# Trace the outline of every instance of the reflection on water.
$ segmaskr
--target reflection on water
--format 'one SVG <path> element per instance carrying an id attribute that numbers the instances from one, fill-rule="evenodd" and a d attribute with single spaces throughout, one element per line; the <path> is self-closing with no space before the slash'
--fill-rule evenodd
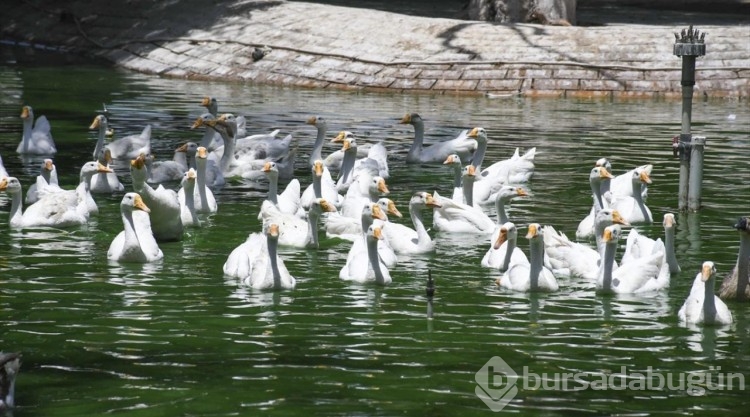
<path id="1" fill-rule="evenodd" d="M 746 102 L 695 102 L 696 131 L 708 137 L 702 211 L 677 215 L 677 256 L 683 272 L 674 276 L 668 292 L 644 296 L 599 295 L 588 280 L 561 277 L 561 290 L 552 294 L 515 294 L 497 287 L 498 272 L 478 267 L 490 241 L 483 237 L 431 232 L 436 244 L 435 253 L 402 257 L 390 270 L 395 282 L 387 288 L 351 284 L 337 278 L 351 244 L 323 238 L 319 249 L 279 249 L 298 286 L 292 292 L 258 292 L 220 273 L 228 253 L 258 229 L 258 204 L 265 196 L 266 182 L 233 181 L 215 192 L 219 213 L 202 217 L 203 228 L 188 231 L 183 241 L 162 244 L 164 261 L 145 265 L 119 264 L 106 260 L 107 247 L 122 227 L 118 196 L 95 196 L 101 212 L 87 227 L 65 230 L 44 229 L 12 230 L 7 227 L 8 199 L 0 195 L 0 349 L 24 351 L 24 365 L 18 383 L 19 415 L 99 415 L 116 411 L 130 415 L 235 415 L 240 407 L 257 414 L 294 415 L 308 413 L 312 405 L 321 415 L 476 414 L 489 410 L 474 394 L 476 371 L 493 356 L 501 356 L 515 371 L 604 373 L 651 366 L 664 372 L 704 371 L 715 365 L 730 373 L 750 369 L 747 305 L 728 303 L 737 323 L 725 328 L 679 326 L 676 316 L 703 261 L 714 260 L 721 275 L 733 267 L 740 242 L 732 226 L 739 215 L 748 215 L 750 148 L 744 145 L 750 126 Z M 28 67 L 0 65 L 0 83 L 7 94 L 0 98 L 0 154 L 7 169 L 28 185 L 39 171 L 39 161 L 20 158 L 14 152 L 22 130 L 18 114 L 25 102 L 50 119 L 60 153 L 54 158 L 64 188 L 74 188 L 82 162 L 90 158 L 96 135 L 87 128 L 103 102 L 112 111 L 111 124 L 118 136 L 139 133 L 147 123 L 155 129 L 151 148 L 158 158 L 170 158 L 178 144 L 201 137 L 189 125 L 205 110 L 198 105 L 205 94 L 219 98 L 220 110 L 246 115 L 250 133 L 279 129 L 294 136 L 299 156 L 295 171 L 304 188 L 309 182 L 307 160 L 316 132 L 303 122 L 312 114 L 326 117 L 331 133 L 347 128 L 369 143 L 384 140 L 391 161 L 390 196 L 405 214 L 410 195 L 421 190 L 451 195 L 452 170 L 442 166 L 404 165 L 414 130 L 397 122 L 405 113 L 415 111 L 425 117 L 427 142 L 452 138 L 463 129 L 483 125 L 491 135 L 487 161 L 503 160 L 515 150 L 537 147 L 536 172 L 529 186 L 532 196 L 514 200 L 507 211 L 522 231 L 531 221 L 552 225 L 571 236 L 592 205 L 587 180 L 591 164 L 600 157 L 609 157 L 617 174 L 647 162 L 655 165 L 647 202 L 658 223 L 637 226 L 638 232 L 654 238 L 664 235 L 659 220 L 677 205 L 678 161 L 672 158 L 670 138 L 679 130 L 680 106 L 677 102 L 495 99 L 449 96 L 351 93 L 164 79 L 93 67 Z M 696 406 L 723 411 L 745 395 L 737 391 L 707 391 L 697 405 L 684 392 L 558 391 L 522 389 L 507 409 L 526 414 L 550 415 L 553 410 L 569 410 L 573 414 L 610 414 L 616 410 L 631 414 L 694 413 Z M 425 291 L 428 269 L 435 280 L 434 319 L 428 321 Z M 126 165 L 117 169 L 127 189 L 131 189 Z M 528 252 L 528 242 L 519 236 L 519 247 Z M 339 148 L 326 143 L 324 155 Z"/>

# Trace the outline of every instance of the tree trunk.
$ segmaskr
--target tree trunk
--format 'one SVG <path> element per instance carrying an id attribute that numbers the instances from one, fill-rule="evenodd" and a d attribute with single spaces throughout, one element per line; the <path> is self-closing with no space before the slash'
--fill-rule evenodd
<path id="1" fill-rule="evenodd" d="M 469 20 L 492 21 L 502 23 L 535 23 L 551 25 L 561 25 L 565 26 L 574 25 L 576 21 L 575 13 L 576 9 L 576 0 L 468 0 L 467 12 Z"/>

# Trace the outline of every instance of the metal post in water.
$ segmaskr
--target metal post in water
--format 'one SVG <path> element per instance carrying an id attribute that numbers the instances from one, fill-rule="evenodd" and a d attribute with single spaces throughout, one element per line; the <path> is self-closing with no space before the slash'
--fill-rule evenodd
<path id="1" fill-rule="evenodd" d="M 428 270 L 428 280 L 426 289 L 427 301 L 427 318 L 432 320 L 433 316 L 433 298 L 435 290 L 434 282 L 431 275 L 431 270 Z"/>
<path id="2" fill-rule="evenodd" d="M 692 211 L 696 211 L 700 209 L 701 201 L 701 193 L 703 173 L 703 160 L 706 138 L 702 136 L 693 136 L 691 144 L 690 167 L 688 197 L 688 210 Z"/>
<path id="3" fill-rule="evenodd" d="M 692 144 L 691 123 L 693 88 L 695 84 L 695 65 L 696 57 L 705 55 L 705 33 L 701 33 L 691 25 L 688 30 L 684 29 L 680 34 L 675 33 L 674 55 L 682 58 L 682 74 L 681 78 L 682 92 L 682 105 L 681 132 L 677 149 L 680 160 L 680 171 L 678 205 L 680 212 L 688 209 L 689 184 L 691 148 Z M 700 191 L 698 191 L 698 200 L 700 197 Z"/>

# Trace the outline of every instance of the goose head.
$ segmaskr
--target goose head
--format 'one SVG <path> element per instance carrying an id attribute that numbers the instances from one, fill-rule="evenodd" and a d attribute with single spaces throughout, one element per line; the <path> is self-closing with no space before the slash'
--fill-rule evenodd
<path id="1" fill-rule="evenodd" d="M 472 165 L 467 165 L 467 166 L 463 168 L 462 175 L 463 182 L 464 181 L 468 181 L 473 182 L 476 178 L 476 169 L 477 168 Z"/>
<path id="2" fill-rule="evenodd" d="M 24 121 L 29 120 L 29 119 L 33 121 L 33 114 L 34 116 L 33 110 L 31 106 L 26 105 L 22 107 L 22 111 L 20 116 Z"/>
<path id="3" fill-rule="evenodd" d="M 381 208 L 387 215 L 393 215 L 400 218 L 402 217 L 402 213 L 398 210 L 395 204 L 391 199 L 383 197 L 383 198 L 378 199 L 377 203 Z"/>
<path id="4" fill-rule="evenodd" d="M 505 185 L 500 188 L 497 193 L 496 198 L 503 202 L 507 202 L 516 197 L 522 197 L 529 196 L 528 192 L 522 187 Z"/>
<path id="5" fill-rule="evenodd" d="M 385 221 L 387 218 L 380 205 L 376 203 L 367 202 L 363 207 L 362 212 L 362 217 L 369 221 L 366 223 L 372 223 L 371 219 L 376 219 Z"/>
<path id="6" fill-rule="evenodd" d="M 97 115 L 93 120 L 90 126 L 89 127 L 90 130 L 99 129 L 106 131 L 107 129 L 108 124 L 107 119 L 104 115 Z"/>
<path id="7" fill-rule="evenodd" d="M 368 192 L 372 195 L 378 195 L 380 194 L 385 195 L 389 194 L 389 190 L 387 186 L 384 178 L 379 176 L 371 177 L 368 187 Z"/>
<path id="8" fill-rule="evenodd" d="M 261 171 L 265 173 L 269 178 L 274 177 L 278 178 L 279 172 L 278 167 L 276 163 L 272 161 L 267 161 L 264 165 Z"/>
<path id="9" fill-rule="evenodd" d="M 233 114 L 229 113 L 225 113 L 218 117 L 215 122 L 207 123 L 209 126 L 221 134 L 224 134 L 231 138 L 235 137 L 237 130 L 237 122 L 236 118 Z"/>
<path id="10" fill-rule="evenodd" d="M 208 156 L 208 152 L 206 148 L 202 146 L 200 146 L 196 148 L 196 155 L 197 161 L 199 160 L 203 162 L 206 162 Z"/>
<path id="11" fill-rule="evenodd" d="M 601 158 L 596 161 L 595 166 L 596 167 L 602 167 L 606 169 L 607 171 L 611 173 L 611 162 L 606 158 Z"/>
<path id="12" fill-rule="evenodd" d="M 381 227 L 373 225 L 369 225 L 368 230 L 367 229 L 366 234 L 368 241 L 375 241 L 382 240 L 383 238 L 382 231 Z"/>
<path id="13" fill-rule="evenodd" d="M 486 142 L 487 140 L 487 134 L 485 129 L 481 127 L 474 127 L 467 135 L 467 137 L 473 138 L 481 142 Z"/>
<path id="14" fill-rule="evenodd" d="M 716 272 L 715 264 L 711 261 L 706 261 L 702 264 L 701 275 L 701 281 L 706 282 L 714 276 Z"/>
<path id="15" fill-rule="evenodd" d="M 652 182 L 648 170 L 643 167 L 637 167 L 633 172 L 632 181 L 634 186 L 634 190 L 640 190 L 640 183 L 647 184 L 651 184 Z"/>
<path id="16" fill-rule="evenodd" d="M 355 136 L 351 131 L 341 131 L 330 141 L 333 143 L 345 143 L 348 138 L 351 142 L 354 142 L 354 146 L 356 147 Z M 351 143 L 350 144 L 349 146 L 351 146 Z"/>
<path id="17" fill-rule="evenodd" d="M 408 113 L 400 120 L 399 124 L 411 124 L 413 125 L 422 122 L 422 119 L 420 115 L 416 113 Z"/>
<path id="18" fill-rule="evenodd" d="M 183 174 L 183 179 L 182 177 L 181 183 L 183 187 L 187 184 L 192 184 L 193 186 L 197 178 L 197 171 L 193 168 L 191 168 Z"/>
<path id="19" fill-rule="evenodd" d="M 319 116 L 311 116 L 306 120 L 306 124 L 312 125 L 319 129 L 326 129 L 327 127 L 327 123 L 325 119 L 323 117 Z"/>
<path id="20" fill-rule="evenodd" d="M 313 175 L 317 177 L 322 177 L 322 176 L 324 172 L 325 165 L 323 160 L 318 159 L 313 162 L 313 164 L 311 168 Z"/>
<path id="21" fill-rule="evenodd" d="M 204 113 L 196 119 L 192 125 L 191 124 L 191 129 L 195 129 L 204 126 L 209 126 L 209 123 L 215 123 L 215 117 L 210 113 Z"/>
<path id="22" fill-rule="evenodd" d="M 83 181 L 83 179 L 90 180 L 94 174 L 101 173 L 110 173 L 114 172 L 112 169 L 102 164 L 98 161 L 89 161 L 82 166 L 80 173 L 80 177 Z"/>
<path id="23" fill-rule="evenodd" d="M 6 192 L 12 195 L 18 193 L 22 191 L 22 186 L 19 180 L 15 177 L 5 177 L 0 180 L 0 192 Z"/>
<path id="24" fill-rule="evenodd" d="M 663 227 L 666 229 L 671 228 L 676 226 L 676 220 L 674 214 L 670 213 L 666 213 L 664 216 L 663 221 Z"/>
<path id="25" fill-rule="evenodd" d="M 325 199 L 323 198 L 315 198 L 312 202 L 310 210 L 311 211 L 322 213 L 324 212 L 328 213 L 333 212 L 337 212 L 336 207 Z"/>
<path id="26" fill-rule="evenodd" d="M 541 225 L 538 223 L 531 223 L 528 227 L 526 238 L 530 240 L 533 244 L 533 242 L 537 241 L 543 237 Z"/>
<path id="27" fill-rule="evenodd" d="M 744 217 L 740 217 L 734 227 L 736 230 L 747 233 L 750 233 L 750 216 L 746 216 Z"/>
<path id="28" fill-rule="evenodd" d="M 443 163 L 444 165 L 448 165 L 457 166 L 460 168 L 461 164 L 461 160 L 459 156 L 456 154 L 450 154 Z"/>
<path id="29" fill-rule="evenodd" d="M 442 207 L 442 205 L 438 203 L 430 193 L 426 192 L 416 192 L 412 197 L 410 201 L 410 205 L 415 205 L 423 207 L 438 208 Z"/>
<path id="30" fill-rule="evenodd" d="M 602 235 L 602 241 L 605 243 L 609 243 L 616 244 L 620 238 L 622 233 L 620 224 L 612 224 L 614 225 L 607 226 L 604 231 Z"/>
<path id="31" fill-rule="evenodd" d="M 139 193 L 132 192 L 127 192 L 124 196 L 121 202 L 121 209 L 125 211 L 140 210 L 150 214 L 150 209 L 146 205 L 143 200 Z"/>
<path id="32" fill-rule="evenodd" d="M 517 229 L 514 223 L 510 222 L 505 222 L 501 227 L 497 238 L 494 243 L 493 248 L 494 250 L 498 250 L 505 241 L 512 240 L 516 240 L 517 236 Z"/>
<path id="33" fill-rule="evenodd" d="M 50 173 L 56 169 L 52 159 L 48 158 L 45 158 L 42 164 L 42 174 L 45 178 L 49 179 Z"/>
<path id="34" fill-rule="evenodd" d="M 187 142 L 179 147 L 174 151 L 179 152 L 183 152 L 187 154 L 189 158 L 190 157 L 196 154 L 198 146 L 195 142 Z"/>
<path id="35" fill-rule="evenodd" d="M 279 225 L 276 223 L 269 223 L 265 228 L 265 233 L 269 238 L 273 240 L 277 240 L 279 236 Z"/>
<path id="36" fill-rule="evenodd" d="M 614 179 L 613 175 L 605 168 L 600 166 L 595 166 L 590 172 L 589 180 L 592 184 L 596 183 L 597 184 L 606 179 Z"/>
<path id="37" fill-rule="evenodd" d="M 207 96 L 201 100 L 201 106 L 206 107 L 209 113 L 214 114 L 218 113 L 218 104 L 216 98 L 215 98 Z"/>
<path id="38" fill-rule="evenodd" d="M 618 224 L 626 226 L 630 225 L 621 215 L 617 209 L 603 209 L 598 212 L 595 219 L 595 224 L 602 224 L 606 223 L 613 224 Z"/>

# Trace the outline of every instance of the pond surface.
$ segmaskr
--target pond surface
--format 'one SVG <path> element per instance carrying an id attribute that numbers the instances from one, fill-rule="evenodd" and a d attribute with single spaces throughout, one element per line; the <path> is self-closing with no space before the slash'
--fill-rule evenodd
<path id="1" fill-rule="evenodd" d="M 434 253 L 401 258 L 390 270 L 394 282 L 389 287 L 350 284 L 337 278 L 350 243 L 323 237 L 320 249 L 280 251 L 297 283 L 295 291 L 256 292 L 223 275 L 222 266 L 231 250 L 261 228 L 256 216 L 267 185 L 234 180 L 216 193 L 219 213 L 204 218 L 205 228 L 190 231 L 181 242 L 160 244 L 165 256 L 162 263 L 140 265 L 108 263 L 105 251 L 122 226 L 118 208 L 122 195 L 95 196 L 101 213 L 85 228 L 10 230 L 7 198 L 0 194 L 0 350 L 23 352 L 23 366 L 17 382 L 17 417 L 120 415 L 136 416 L 331 415 L 478 415 L 492 412 L 475 394 L 477 373 L 492 357 L 501 357 L 518 375 L 527 370 L 503 411 L 527 415 L 730 415 L 748 404 L 747 390 L 698 383 L 679 386 L 679 377 L 738 373 L 750 379 L 750 305 L 729 302 L 736 323 L 728 327 L 682 327 L 676 316 L 704 259 L 714 261 L 721 277 L 733 267 L 740 242 L 732 226 L 740 215 L 750 215 L 750 113 L 747 101 L 694 101 L 694 132 L 708 137 L 702 211 L 678 215 L 677 256 L 683 272 L 673 275 L 670 290 L 649 296 L 603 296 L 575 279 L 560 278 L 561 290 L 551 294 L 510 293 L 494 285 L 499 272 L 481 268 L 479 262 L 489 245 L 488 239 L 430 232 L 438 244 Z M 316 131 L 304 122 L 311 114 L 327 118 L 331 132 L 348 129 L 365 138 L 360 143 L 384 139 L 389 152 L 391 197 L 406 214 L 408 198 L 417 190 L 451 193 L 451 172 L 443 166 L 405 165 L 405 157 L 413 135 L 412 127 L 396 123 L 407 112 L 419 112 L 425 120 L 428 140 L 450 139 L 463 129 L 480 126 L 488 130 L 491 144 L 485 161 L 505 159 L 517 148 L 537 147 L 536 172 L 528 186 L 533 196 L 513 202 L 509 212 L 522 237 L 529 222 L 550 224 L 574 237 L 577 224 L 591 208 L 587 174 L 598 157 L 610 157 L 616 175 L 646 162 L 654 165 L 647 203 L 658 222 L 637 228 L 652 237 L 662 236 L 661 220 L 665 212 L 676 212 L 679 163 L 672 157 L 671 137 L 679 132 L 681 104 L 674 101 L 542 100 L 338 92 L 157 78 L 104 67 L 56 61 L 46 64 L 25 52 L 3 50 L 0 66 L 0 154 L 8 171 L 28 186 L 38 172 L 39 160 L 22 161 L 14 152 L 21 135 L 20 109 L 26 103 L 49 118 L 59 151 L 55 161 L 63 187 L 74 188 L 81 164 L 89 159 L 96 139 L 88 127 L 103 102 L 113 112 L 109 122 L 118 136 L 140 132 L 147 123 L 153 126 L 152 152 L 165 160 L 186 140 L 198 141 L 201 133 L 190 129 L 205 94 L 218 98 L 221 110 L 247 116 L 249 132 L 260 133 L 276 129 L 293 134 L 299 150 L 296 171 L 304 187 L 309 183 L 307 159 Z M 540 386 L 532 374 L 581 373 L 588 382 L 624 372 L 672 375 L 674 389 L 561 391 Z M 435 319 L 427 321 L 425 288 L 428 269 L 436 280 Z M 120 176 L 130 191 L 129 176 Z M 324 155 L 337 148 L 326 144 Z"/>

